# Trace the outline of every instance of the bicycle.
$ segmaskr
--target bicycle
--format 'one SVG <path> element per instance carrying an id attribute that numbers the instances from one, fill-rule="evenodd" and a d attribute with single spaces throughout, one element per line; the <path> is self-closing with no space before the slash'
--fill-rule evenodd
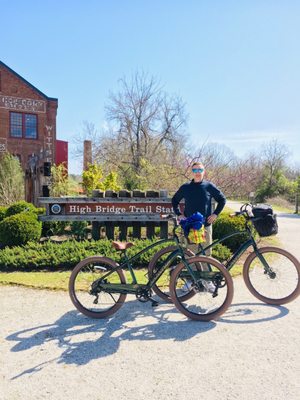
<path id="1" fill-rule="evenodd" d="M 229 234 L 205 247 L 200 244 L 199 249 L 195 256 L 204 255 L 206 251 L 234 236 L 246 234 L 247 238 L 233 254 L 228 261 L 224 262 L 224 266 L 228 272 L 231 270 L 238 260 L 246 251 L 250 246 L 254 249 L 247 257 L 243 265 L 243 278 L 248 289 L 254 296 L 263 302 L 274 305 L 281 305 L 292 301 L 300 295 L 300 263 L 292 254 L 285 250 L 274 246 L 268 246 L 259 248 L 253 235 L 252 230 L 252 226 L 259 219 L 251 216 L 252 205 L 247 203 L 239 209 L 241 210 L 230 215 L 233 217 L 241 215 L 245 218 L 245 223 L 244 230 Z M 170 265 L 174 267 L 172 274 L 165 274 L 154 284 L 153 289 L 157 295 L 166 301 L 172 301 L 176 303 L 175 282 L 171 283 L 171 278 L 175 272 L 174 281 L 178 278 L 179 268 L 176 273 L 177 257 L 177 251 L 172 245 L 157 252 L 149 262 L 149 276 L 156 273 L 161 267 L 167 256 L 170 261 Z M 206 263 L 206 269 L 210 270 L 210 264 Z M 173 288 L 173 297 L 172 295 L 171 285 Z"/>
<path id="2" fill-rule="evenodd" d="M 106 318 L 118 311 L 125 301 L 127 294 L 133 294 L 141 302 L 151 302 L 153 307 L 159 304 L 152 297 L 152 288 L 165 271 L 169 271 L 173 257 L 167 257 L 160 269 L 148 276 L 147 284 L 138 283 L 133 266 L 133 262 L 154 247 L 173 240 L 176 248 L 176 255 L 186 274 L 186 279 L 181 274 L 180 293 L 178 297 L 178 302 L 187 304 L 183 311 L 189 318 L 204 321 L 215 319 L 226 311 L 231 303 L 233 296 L 233 282 L 229 272 L 217 261 L 203 256 L 187 258 L 191 253 L 182 247 L 177 232 L 179 225 L 176 216 L 164 216 L 174 222 L 172 239 L 162 239 L 146 247 L 136 254 L 129 258 L 126 251 L 133 246 L 133 243 L 112 242 L 113 247 L 117 250 L 122 252 L 122 258 L 119 264 L 112 259 L 107 257 L 95 256 L 89 257 L 81 261 L 72 271 L 69 282 L 69 292 L 71 300 L 76 308 L 82 313 L 89 317 L 96 318 Z M 201 271 L 202 262 L 211 264 L 211 271 Z M 124 272 L 125 268 L 130 272 L 131 282 L 127 284 Z M 206 282 L 213 283 L 213 291 L 207 289 Z M 200 302 L 203 306 L 199 307 L 197 293 L 201 295 Z M 186 282 L 192 285 L 187 288 L 183 288 Z M 206 298 L 211 300 L 205 303 Z"/>

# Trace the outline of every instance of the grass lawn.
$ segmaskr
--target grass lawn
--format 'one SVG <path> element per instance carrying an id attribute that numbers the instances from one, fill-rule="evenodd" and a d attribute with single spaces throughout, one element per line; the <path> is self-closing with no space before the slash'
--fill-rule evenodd
<path id="1" fill-rule="evenodd" d="M 55 290 L 68 291 L 68 283 L 71 271 L 50 272 L 46 271 L 32 272 L 21 272 L 0 272 L 0 285 L 17 285 L 31 288 L 40 289 Z M 136 277 L 138 282 L 144 284 L 147 282 L 147 269 L 142 269 L 140 270 L 135 270 Z M 236 264 L 230 272 L 233 277 L 238 276 L 242 274 L 242 263 L 238 263 L 240 264 Z M 125 273 L 127 282 L 130 283 L 131 281 L 131 277 L 128 271 Z"/>
<path id="2" fill-rule="evenodd" d="M 40 289 L 57 290 L 68 291 L 68 283 L 71 271 L 50 272 L 42 271 L 37 272 L 0 272 L 0 285 L 18 285 L 33 288 Z M 135 272 L 137 279 L 139 283 L 147 283 L 147 270 L 136 270 Z M 131 278 L 129 272 L 126 271 L 126 278 L 127 282 L 131 282 Z"/>

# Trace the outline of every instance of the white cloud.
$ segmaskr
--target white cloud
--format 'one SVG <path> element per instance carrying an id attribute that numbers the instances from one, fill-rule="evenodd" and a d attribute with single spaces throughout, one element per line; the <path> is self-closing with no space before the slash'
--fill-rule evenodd
<path id="1" fill-rule="evenodd" d="M 224 134 L 220 137 L 217 136 L 216 139 L 219 143 L 229 144 L 254 144 L 258 142 L 263 142 L 270 141 L 275 139 L 279 140 L 277 141 L 286 140 L 288 135 L 284 132 L 264 131 L 246 131 L 248 132 L 230 133 Z"/>

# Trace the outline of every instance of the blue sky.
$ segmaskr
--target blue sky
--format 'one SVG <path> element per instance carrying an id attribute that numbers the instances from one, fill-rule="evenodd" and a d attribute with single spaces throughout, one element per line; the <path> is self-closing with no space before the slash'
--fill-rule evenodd
<path id="1" fill-rule="evenodd" d="M 90 0 L 14 1 L 0 0 L 1 24 L 0 59 L 35 86 L 49 96 L 58 98 L 57 138 L 69 141 L 71 153 L 74 139 L 82 130 L 82 121 L 90 121 L 100 128 L 105 122 L 104 106 L 107 102 L 109 93 L 118 87 L 118 78 L 129 77 L 137 70 L 143 70 L 159 79 L 167 93 L 181 95 L 189 115 L 188 130 L 191 142 L 199 146 L 204 142 L 217 142 L 229 146 L 239 157 L 275 138 L 287 145 L 292 152 L 291 163 L 300 163 L 300 1 L 254 0 L 249 1 L 205 0 Z M 81 164 L 75 163 L 70 153 L 70 172 L 80 172 Z"/>

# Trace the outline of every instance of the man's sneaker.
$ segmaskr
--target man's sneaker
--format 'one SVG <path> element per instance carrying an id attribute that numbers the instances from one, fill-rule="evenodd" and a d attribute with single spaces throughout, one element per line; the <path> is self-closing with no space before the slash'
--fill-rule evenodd
<path id="1" fill-rule="evenodd" d="M 202 282 L 201 282 L 206 292 L 213 293 L 214 293 L 216 288 L 214 284 L 210 281 L 206 281 L 202 280 Z"/>
<path id="2" fill-rule="evenodd" d="M 193 286 L 192 287 L 192 282 L 190 281 L 186 281 L 184 285 L 181 288 L 181 289 L 183 292 L 187 292 L 191 291 Z"/>

